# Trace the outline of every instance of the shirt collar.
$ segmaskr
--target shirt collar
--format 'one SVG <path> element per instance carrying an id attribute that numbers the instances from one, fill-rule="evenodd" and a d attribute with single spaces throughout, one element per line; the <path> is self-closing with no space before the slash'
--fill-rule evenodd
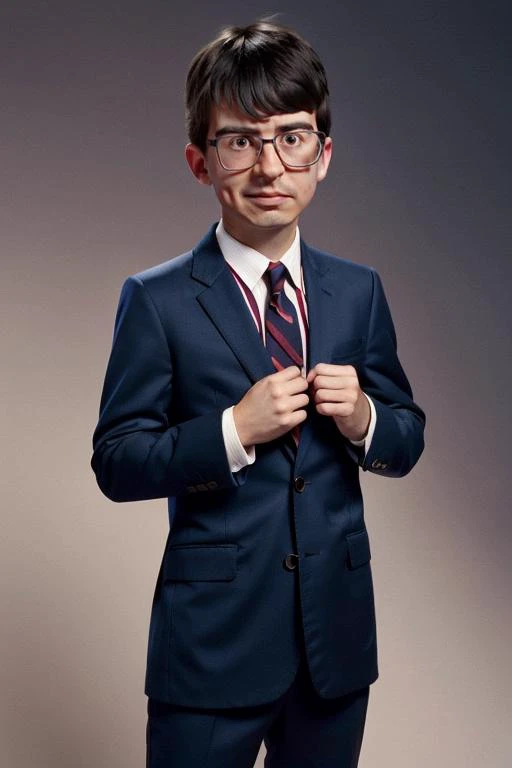
<path id="1" fill-rule="evenodd" d="M 268 266 L 270 260 L 259 252 L 235 239 L 226 232 L 221 218 L 216 229 L 216 236 L 222 253 L 225 259 L 251 290 L 254 290 L 255 285 L 262 277 Z M 280 260 L 287 268 L 295 285 L 303 289 L 301 274 L 300 233 L 297 226 L 294 240 L 288 250 L 283 255 Z"/>

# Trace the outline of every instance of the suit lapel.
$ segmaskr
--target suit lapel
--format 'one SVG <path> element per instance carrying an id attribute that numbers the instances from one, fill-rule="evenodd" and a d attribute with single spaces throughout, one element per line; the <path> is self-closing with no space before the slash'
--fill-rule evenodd
<path id="1" fill-rule="evenodd" d="M 192 278 L 206 286 L 197 296 L 197 300 L 232 350 L 253 385 L 262 378 L 276 372 L 270 357 L 262 342 L 249 309 L 224 259 L 215 235 L 216 223 L 193 251 Z M 308 312 L 309 337 L 308 352 L 308 370 L 317 363 L 329 359 L 331 340 L 329 332 L 332 320 L 332 306 L 333 294 L 329 284 L 328 272 L 329 266 L 319 253 L 313 252 L 301 239 L 301 256 Z M 291 462 L 298 465 L 304 456 L 312 439 L 312 420 L 314 416 L 314 407 L 310 402 L 308 418 L 301 428 L 301 437 L 297 452 L 291 434 L 283 436 L 281 447 Z"/>
<path id="2" fill-rule="evenodd" d="M 275 372 L 272 362 L 262 341 L 246 303 L 224 259 L 216 238 L 214 226 L 194 251 L 194 259 L 192 271 L 192 277 L 207 286 L 196 298 L 236 356 L 252 383 L 254 383 L 265 376 Z"/>
<path id="3" fill-rule="evenodd" d="M 333 294 L 329 277 L 329 265 L 320 252 L 313 252 L 301 239 L 301 258 L 308 315 L 309 338 L 308 351 L 308 371 L 319 362 L 324 362 L 330 360 L 330 349 L 332 345 L 332 336 L 329 332 L 332 328 L 332 316 Z M 296 459 L 296 469 L 298 469 L 309 447 L 313 433 L 313 420 L 315 416 L 314 404 L 310 401 L 308 408 L 308 418 L 301 426 L 300 439 Z"/>
<path id="4" fill-rule="evenodd" d="M 329 264 L 321 256 L 319 252 L 314 253 L 301 239 L 301 259 L 304 277 L 306 300 L 308 311 L 309 342 L 308 349 L 308 370 L 315 366 L 318 362 L 324 362 L 329 357 L 332 341 L 329 332 L 332 322 L 332 303 L 333 295 L 329 272 Z"/>
<path id="5" fill-rule="evenodd" d="M 269 375 L 275 373 L 275 368 L 258 332 L 252 316 L 242 295 L 224 259 L 215 234 L 216 225 L 213 225 L 209 232 L 194 250 L 192 277 L 206 287 L 198 294 L 197 299 L 199 303 L 237 358 L 252 384 Z M 293 463 L 296 453 L 291 436 L 286 435 L 280 441 L 280 445 L 286 457 Z"/>

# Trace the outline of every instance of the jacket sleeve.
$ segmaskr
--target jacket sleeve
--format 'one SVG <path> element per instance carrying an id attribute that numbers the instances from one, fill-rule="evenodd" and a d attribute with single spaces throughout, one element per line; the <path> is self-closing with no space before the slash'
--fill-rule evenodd
<path id="1" fill-rule="evenodd" d="M 93 453 L 91 462 L 99 487 L 108 498 L 116 502 L 150 499 L 235 488 L 245 482 L 246 468 L 234 475 L 228 464 L 222 430 L 222 408 L 180 423 L 172 423 L 172 354 L 157 310 L 142 280 L 135 276 L 128 278 L 123 285 L 116 317 L 112 347 L 101 396 L 99 420 L 93 435 Z"/>
<path id="2" fill-rule="evenodd" d="M 389 477 L 399 477 L 408 473 L 417 462 L 424 448 L 424 436 L 425 416 L 421 408 L 414 403 L 411 388 L 397 355 L 397 340 L 389 308 L 379 275 L 372 269 L 373 289 L 366 350 L 362 363 L 358 370 L 361 388 L 372 398 L 376 411 L 376 424 L 370 447 L 365 456 L 360 451 L 358 459 L 362 468 Z"/>

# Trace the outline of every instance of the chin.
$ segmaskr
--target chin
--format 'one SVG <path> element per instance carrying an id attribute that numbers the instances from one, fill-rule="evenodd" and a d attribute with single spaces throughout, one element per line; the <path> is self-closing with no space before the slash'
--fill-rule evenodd
<path id="1" fill-rule="evenodd" d="M 267 228 L 280 227 L 290 226 L 296 220 L 296 216 L 285 215 L 281 212 L 276 210 L 268 210 L 256 216 L 249 216 L 248 220 L 255 226 Z"/>

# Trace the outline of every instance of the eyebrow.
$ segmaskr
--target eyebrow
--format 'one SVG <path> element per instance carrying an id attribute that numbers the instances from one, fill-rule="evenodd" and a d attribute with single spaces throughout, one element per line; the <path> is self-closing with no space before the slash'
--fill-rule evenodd
<path id="1" fill-rule="evenodd" d="M 215 136 L 218 137 L 229 134 L 260 135 L 260 130 L 252 127 L 240 125 L 227 125 L 216 131 Z M 306 122 L 301 121 L 287 124 L 277 127 L 277 133 L 281 133 L 296 130 L 314 130 L 313 124 Z"/>

